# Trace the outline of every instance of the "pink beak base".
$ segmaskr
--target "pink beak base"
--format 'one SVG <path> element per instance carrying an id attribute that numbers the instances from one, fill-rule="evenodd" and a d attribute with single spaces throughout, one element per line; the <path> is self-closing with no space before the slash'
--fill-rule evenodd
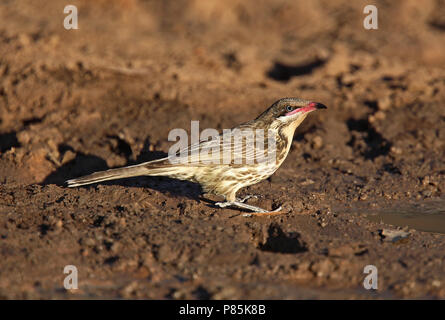
<path id="1" fill-rule="evenodd" d="M 312 102 L 307 105 L 307 106 L 293 110 L 285 115 L 288 116 L 298 113 L 302 113 L 302 114 L 312 111 L 319 109 L 327 108 L 323 105 L 318 103 Z"/>

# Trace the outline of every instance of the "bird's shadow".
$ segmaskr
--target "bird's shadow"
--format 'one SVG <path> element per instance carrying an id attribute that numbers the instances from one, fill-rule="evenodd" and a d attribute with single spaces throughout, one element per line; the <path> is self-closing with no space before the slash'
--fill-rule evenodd
<path id="1" fill-rule="evenodd" d="M 108 185 L 115 185 L 131 187 L 149 188 L 175 196 L 181 196 L 196 200 L 203 200 L 201 186 L 197 183 L 189 182 L 166 177 L 158 177 L 142 176 L 102 182 L 99 184 Z M 90 174 L 94 172 L 110 169 L 107 165 L 105 160 L 100 157 L 92 155 L 88 155 L 80 152 L 75 152 L 76 155 L 74 159 L 62 165 L 56 170 L 47 176 L 40 184 L 43 185 L 55 184 L 59 186 L 66 186 L 66 180 Z M 158 151 L 150 152 L 148 148 L 150 144 L 148 139 L 146 139 L 144 145 L 143 151 L 139 154 L 135 160 L 131 160 L 128 155 L 126 165 L 131 165 L 166 157 L 166 153 Z M 69 150 L 74 151 L 69 145 L 61 144 L 58 151 L 62 154 Z M 98 184 L 82 186 L 80 188 L 91 188 Z M 119 141 L 120 144 L 127 142 Z"/>

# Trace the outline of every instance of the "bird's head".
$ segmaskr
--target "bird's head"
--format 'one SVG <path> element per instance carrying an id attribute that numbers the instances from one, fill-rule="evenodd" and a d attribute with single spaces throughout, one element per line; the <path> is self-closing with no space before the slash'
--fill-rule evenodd
<path id="1" fill-rule="evenodd" d="M 326 106 L 320 103 L 319 103 L 297 98 L 284 98 L 277 101 L 258 117 L 257 120 L 260 120 L 269 125 L 279 127 L 286 126 L 292 124 L 298 126 L 306 117 L 309 113 L 318 109 L 326 109 Z"/>

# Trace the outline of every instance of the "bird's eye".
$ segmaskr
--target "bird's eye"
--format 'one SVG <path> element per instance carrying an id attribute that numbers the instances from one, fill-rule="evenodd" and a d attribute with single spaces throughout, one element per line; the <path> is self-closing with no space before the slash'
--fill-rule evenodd
<path id="1" fill-rule="evenodd" d="M 293 111 L 293 107 L 289 105 L 287 106 L 286 107 L 286 111 L 289 112 Z"/>

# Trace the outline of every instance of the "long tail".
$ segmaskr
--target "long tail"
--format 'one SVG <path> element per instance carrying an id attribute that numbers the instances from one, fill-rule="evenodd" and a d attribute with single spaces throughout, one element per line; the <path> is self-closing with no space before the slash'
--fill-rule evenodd
<path id="1" fill-rule="evenodd" d="M 172 170 L 172 168 L 165 167 L 151 168 L 150 167 L 147 162 L 141 164 L 119 168 L 98 172 L 93 173 L 79 178 L 73 179 L 66 181 L 68 187 L 74 187 L 96 183 L 104 181 L 112 180 L 131 177 L 146 175 L 150 175 L 154 176 L 159 175 L 168 175 Z"/>

